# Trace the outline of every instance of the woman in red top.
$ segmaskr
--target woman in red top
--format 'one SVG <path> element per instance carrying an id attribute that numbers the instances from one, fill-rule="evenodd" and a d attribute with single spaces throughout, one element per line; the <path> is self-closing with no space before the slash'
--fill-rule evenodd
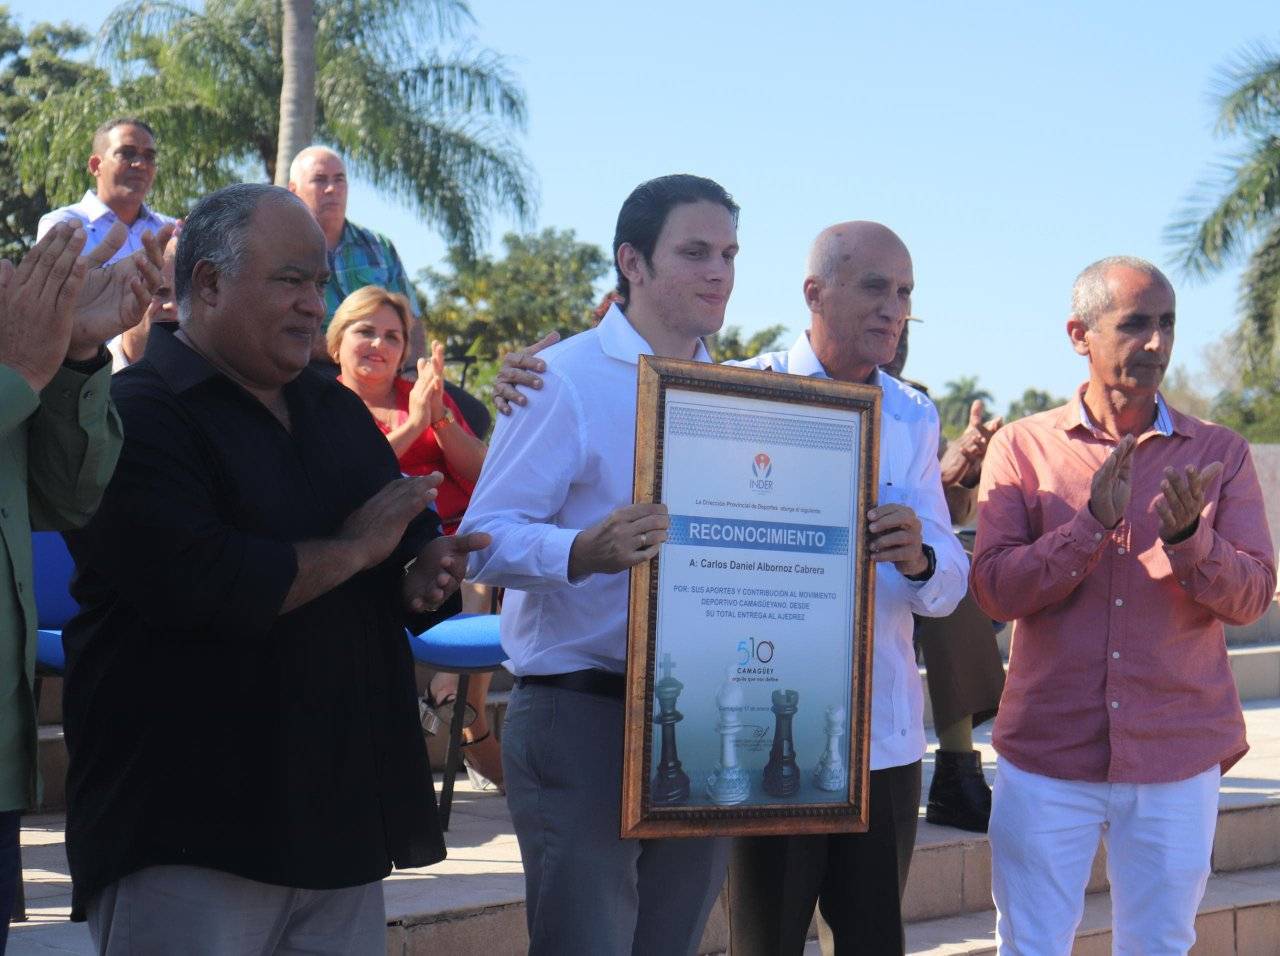
<path id="1" fill-rule="evenodd" d="M 444 387 L 444 345 L 433 341 L 431 359 L 418 359 L 416 383 L 399 377 L 408 346 L 411 312 L 406 297 L 377 286 L 366 286 L 349 295 L 337 310 L 327 332 L 327 349 L 342 371 L 339 380 L 363 400 L 381 431 L 386 435 L 405 475 L 443 474 L 435 504 L 445 532 L 452 535 L 460 522 L 483 464 L 486 446 L 472 431 Z M 476 715 L 464 731 L 467 761 L 483 776 L 501 786 L 502 777 L 499 748 L 489 732 L 485 715 L 485 702 L 490 681 L 488 674 L 477 674 L 470 683 L 467 706 Z M 429 699 L 433 707 L 445 706 L 456 696 L 456 677 L 439 673 L 433 678 Z"/>

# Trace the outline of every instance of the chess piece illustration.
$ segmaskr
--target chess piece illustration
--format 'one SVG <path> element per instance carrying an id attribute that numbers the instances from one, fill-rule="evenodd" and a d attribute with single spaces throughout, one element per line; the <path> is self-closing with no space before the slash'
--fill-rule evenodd
<path id="1" fill-rule="evenodd" d="M 744 801 L 749 797 L 750 787 L 748 774 L 738 765 L 735 740 L 742 726 L 740 717 L 744 704 L 744 697 L 742 687 L 731 679 L 726 679 L 716 697 L 719 718 L 716 729 L 721 736 L 721 758 L 706 779 L 706 796 L 718 805 L 734 805 Z"/>
<path id="2" fill-rule="evenodd" d="M 775 690 L 772 694 L 772 708 L 776 721 L 775 732 L 768 762 L 764 769 L 763 788 L 770 796 L 785 797 L 794 795 L 800 788 L 800 771 L 797 764 L 792 732 L 793 718 L 798 709 L 798 692 L 794 690 Z"/>
<path id="3" fill-rule="evenodd" d="M 843 760 L 840 742 L 845 733 L 845 720 L 846 710 L 842 707 L 833 705 L 826 708 L 826 747 L 813 772 L 814 785 L 821 790 L 831 792 L 843 791 L 847 784 L 847 771 Z"/>
<path id="4" fill-rule="evenodd" d="M 674 667 L 669 653 L 663 655 L 662 668 L 663 677 L 657 682 L 655 690 L 660 709 L 653 722 L 662 726 L 660 758 L 651 786 L 651 799 L 654 804 L 677 804 L 685 802 L 690 794 L 690 780 L 682 769 L 677 750 L 675 726 L 684 717 L 676 708 L 676 700 L 683 689 L 683 684 L 671 674 Z"/>

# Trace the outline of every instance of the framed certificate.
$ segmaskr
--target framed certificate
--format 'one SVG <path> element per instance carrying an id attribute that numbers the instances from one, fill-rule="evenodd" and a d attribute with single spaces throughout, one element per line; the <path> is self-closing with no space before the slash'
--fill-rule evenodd
<path id="1" fill-rule="evenodd" d="M 656 559 L 631 571 L 622 824 L 622 837 L 686 836 L 865 831 L 867 825 L 874 565 L 868 556 L 865 514 L 876 499 L 880 389 L 814 378 L 644 356 L 639 365 L 634 499 L 664 502 L 670 513 L 669 536 Z"/>

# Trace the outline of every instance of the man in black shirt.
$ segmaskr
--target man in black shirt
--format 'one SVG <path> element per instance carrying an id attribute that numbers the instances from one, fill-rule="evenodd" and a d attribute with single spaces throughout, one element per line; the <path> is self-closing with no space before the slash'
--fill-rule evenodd
<path id="1" fill-rule="evenodd" d="M 403 627 L 422 629 L 454 612 L 468 552 L 487 543 L 487 536 L 443 537 L 428 505 L 440 476 L 403 479 L 389 446 L 354 392 L 304 369 L 324 316 L 325 240 L 305 206 L 283 189 L 247 184 L 220 190 L 196 204 L 181 235 L 175 272 L 180 325 L 153 329 L 143 361 L 116 376 L 112 391 L 126 430 L 120 461 L 95 520 L 68 539 L 79 568 L 73 591 L 84 610 L 66 629 L 65 723 L 69 753 L 67 846 L 74 886 L 73 918 L 88 917 L 99 952 L 263 953 L 304 948 L 309 952 L 385 952 L 385 928 L 380 881 L 393 868 L 427 865 L 445 856 L 429 769 L 418 724 L 412 663 Z"/>

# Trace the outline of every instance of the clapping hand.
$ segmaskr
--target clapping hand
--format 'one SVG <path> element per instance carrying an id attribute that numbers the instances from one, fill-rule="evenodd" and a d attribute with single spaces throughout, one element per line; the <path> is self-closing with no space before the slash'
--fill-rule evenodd
<path id="1" fill-rule="evenodd" d="M 469 554 L 486 547 L 492 542 L 490 536 L 482 531 L 464 535 L 442 535 L 429 542 L 405 576 L 403 591 L 407 606 L 416 614 L 437 610 L 460 586 L 466 574 Z"/>
<path id="2" fill-rule="evenodd" d="M 1182 473 L 1171 467 L 1165 467 L 1161 488 L 1163 497 L 1155 500 L 1155 507 L 1160 519 L 1160 538 L 1167 544 L 1175 544 L 1191 536 L 1194 532 L 1205 502 L 1204 491 L 1223 470 L 1222 462 L 1213 462 L 1201 471 L 1190 465 L 1186 466 Z"/>
<path id="3" fill-rule="evenodd" d="M 1120 522 L 1129 503 L 1132 490 L 1132 458 L 1137 442 L 1133 435 L 1125 435 L 1117 444 L 1113 451 L 1095 473 L 1091 483 L 1091 492 L 1088 506 L 1095 519 L 1106 528 L 1113 528 Z"/>
<path id="4" fill-rule="evenodd" d="M 102 241 L 86 257 L 89 267 L 76 301 L 67 356 L 75 360 L 92 359 L 102 344 L 136 325 L 142 318 L 156 291 L 163 286 L 163 252 L 175 228 L 171 223 L 157 233 L 143 232 L 143 249 L 108 266 L 103 266 L 119 249 L 128 235 L 123 223 L 116 222 Z"/>
<path id="5" fill-rule="evenodd" d="M 23 377 L 34 391 L 39 392 L 50 382 L 66 357 L 71 332 L 73 307 L 89 266 L 87 258 L 78 256 L 85 242 L 84 230 L 59 223 L 51 229 L 15 267 L 7 260 L 0 260 L 0 361 Z"/>

